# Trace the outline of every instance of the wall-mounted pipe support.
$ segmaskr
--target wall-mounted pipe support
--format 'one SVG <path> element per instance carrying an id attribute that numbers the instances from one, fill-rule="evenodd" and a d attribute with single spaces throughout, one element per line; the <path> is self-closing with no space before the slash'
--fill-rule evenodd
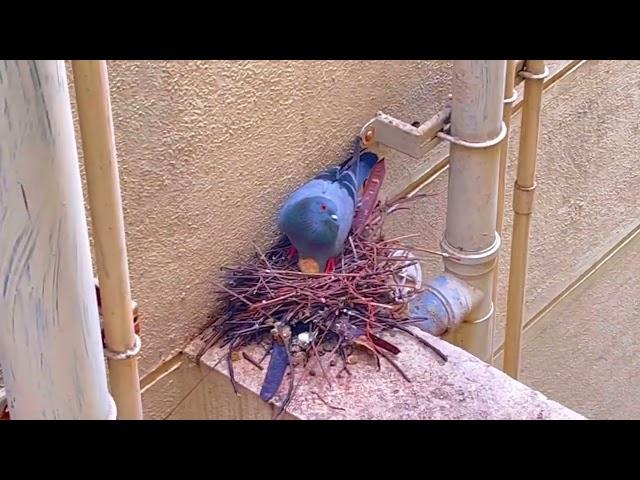
<path id="1" fill-rule="evenodd" d="M 437 134 L 447 129 L 451 118 L 451 95 L 449 95 L 449 102 L 429 120 L 419 125 L 411 124 L 380 111 L 361 129 L 360 136 L 363 144 L 373 150 L 377 150 L 382 146 L 401 152 L 414 158 L 421 158 L 440 143 L 441 139 Z M 525 64 L 524 60 L 511 60 L 508 67 L 511 75 L 514 79 L 509 91 L 509 97 L 516 86 L 524 79 L 520 76 L 513 75 L 523 70 Z M 515 96 L 511 103 L 515 102 Z M 505 120 L 508 128 L 509 123 Z"/>
<path id="2" fill-rule="evenodd" d="M 514 188 L 513 203 L 514 215 L 507 306 L 504 358 L 504 372 L 517 379 L 519 375 L 522 331 L 527 268 L 530 221 L 534 200 L 536 160 L 539 138 L 541 106 L 542 102 L 543 80 L 550 74 L 544 60 L 527 60 L 526 71 L 519 73 L 525 80 L 520 146 L 516 180 Z"/>
<path id="3" fill-rule="evenodd" d="M 377 112 L 376 116 L 363 127 L 360 134 L 361 139 L 364 145 L 375 150 L 377 143 L 386 146 L 415 158 L 422 158 L 427 152 L 435 147 L 440 141 L 437 136 L 438 132 L 444 130 L 450 121 L 451 105 L 448 104 L 429 120 L 417 127 L 395 118 L 382 112 Z"/>
<path id="4" fill-rule="evenodd" d="M 513 112 L 513 108 L 518 98 L 518 93 L 515 89 L 517 64 L 515 60 L 507 60 L 504 97 L 503 120 L 507 130 L 507 134 L 504 140 L 501 144 L 499 170 L 496 228 L 497 233 L 502 237 L 503 224 L 504 220 L 506 175 L 508 161 L 509 145 L 509 138 L 511 119 Z M 492 301 L 496 306 L 499 274 L 495 273 L 493 277 L 493 284 Z M 492 353 L 491 360 L 493 364 L 494 354 L 493 340 L 494 336 L 492 330 L 491 335 L 491 349 Z M 496 260 L 496 268 L 498 267 L 499 261 L 499 256 Z"/>
<path id="5" fill-rule="evenodd" d="M 11 419 L 116 419 L 116 409 L 108 389 L 91 261 L 90 249 L 65 65 L 63 61 L 0 61 L 0 105 L 4 105 L 0 118 L 0 356 Z"/>

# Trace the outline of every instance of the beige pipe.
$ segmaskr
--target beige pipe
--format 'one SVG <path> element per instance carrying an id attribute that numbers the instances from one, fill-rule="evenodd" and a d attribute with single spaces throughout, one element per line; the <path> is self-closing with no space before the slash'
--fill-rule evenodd
<path id="1" fill-rule="evenodd" d="M 485 361 L 491 361 L 491 334 L 494 315 L 494 306 L 492 301 L 493 279 L 496 256 L 500 245 L 500 238 L 496 229 L 500 143 L 504 137 L 503 110 L 506 61 L 501 60 L 454 61 L 453 98 L 451 121 L 451 137 L 441 137 L 450 140 L 450 164 L 446 226 L 441 248 L 452 256 L 444 259 L 445 270 L 483 292 L 483 298 L 466 317 L 464 322 L 447 336 L 450 341 Z"/>
<path id="2" fill-rule="evenodd" d="M 504 371 L 515 379 L 519 377 L 524 303 L 527 269 L 530 222 L 534 197 L 536 160 L 539 138 L 541 104 L 542 104 L 543 81 L 548 72 L 544 60 L 527 60 L 526 71 L 520 73 L 525 79 L 525 83 L 517 177 L 514 188 L 513 203 L 514 215 L 507 306 L 504 360 Z"/>
<path id="3" fill-rule="evenodd" d="M 106 61 L 73 61 L 72 63 L 87 185 L 98 277 L 99 281 L 111 391 L 118 409 L 118 419 L 143 419 L 136 350 L 139 350 L 139 340 L 134 331 L 127 256 L 118 169 L 111 111 L 109 85 Z"/>
<path id="4" fill-rule="evenodd" d="M 501 235 L 504 218 L 504 206 L 506 173 L 508 158 L 509 137 L 508 133 L 501 145 L 500 158 L 498 194 L 498 209 L 496 225 L 497 232 Z M 508 60 L 507 65 L 505 87 L 505 95 L 503 115 L 503 119 L 509 134 L 513 107 L 517 98 L 517 92 L 515 91 L 516 63 L 514 60 Z"/>
<path id="5" fill-rule="evenodd" d="M 505 204 L 505 189 L 509 142 L 510 126 L 513 108 L 517 99 L 517 93 L 515 89 L 516 77 L 516 69 L 519 63 L 514 60 L 507 60 L 504 100 L 503 121 L 507 129 L 507 134 L 500 147 L 499 181 L 498 188 L 496 230 L 502 238 Z M 493 275 L 493 283 L 492 300 L 494 305 L 497 305 L 498 274 Z M 493 352 L 493 331 L 491 331 L 491 340 L 492 344 L 491 351 Z M 499 252 L 496 261 L 496 269 L 499 264 Z M 492 354 L 492 364 L 493 362 L 493 353 Z"/>

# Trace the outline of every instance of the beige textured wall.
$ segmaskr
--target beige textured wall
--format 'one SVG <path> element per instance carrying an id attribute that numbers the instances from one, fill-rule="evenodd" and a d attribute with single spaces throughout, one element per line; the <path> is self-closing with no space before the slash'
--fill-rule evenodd
<path id="1" fill-rule="evenodd" d="M 640 223 L 640 204 L 637 200 L 640 189 L 640 170 L 638 166 L 637 143 L 640 125 L 640 61 L 591 61 L 547 91 L 544 98 L 539 160 L 537 173 L 538 187 L 531 232 L 525 320 L 533 317 L 621 239 Z M 636 362 L 623 359 L 634 354 L 638 347 L 637 335 L 629 332 L 613 355 L 601 355 L 596 363 L 592 357 L 604 340 L 609 345 L 628 328 L 632 328 L 631 312 L 640 313 L 633 298 L 640 295 L 640 282 L 627 275 L 625 280 L 603 280 L 593 286 L 593 294 L 583 293 L 580 297 L 581 306 L 571 298 L 566 300 L 574 308 L 562 304 L 550 315 L 541 319 L 537 331 L 547 332 L 525 336 L 523 381 L 585 415 L 640 417 L 637 395 L 627 395 L 631 391 L 640 391 Z M 512 219 L 511 201 L 520 130 L 520 115 L 513 119 L 507 186 L 507 204 L 503 253 L 501 258 L 497 322 L 494 343 L 497 349 L 504 339 L 504 314 Z M 446 192 L 423 201 L 424 208 L 396 218 L 394 230 L 422 232 L 426 242 L 436 246 L 444 226 Z M 606 340 L 597 324 L 605 310 L 596 303 L 605 300 L 610 307 L 606 322 L 611 324 Z M 424 191 L 436 193 L 446 191 L 446 172 Z M 425 263 L 426 272 L 434 272 L 441 267 L 438 261 Z M 612 402 L 616 395 L 627 396 L 616 404 Z M 502 355 L 498 355 L 496 365 L 501 367 Z"/>
<path id="2" fill-rule="evenodd" d="M 144 314 L 142 372 L 146 373 L 179 350 L 199 330 L 212 303 L 209 281 L 221 265 L 250 252 L 252 240 L 264 246 L 272 238 L 274 213 L 285 194 L 319 168 L 340 160 L 360 126 L 380 109 L 406 120 L 425 120 L 439 109 L 450 90 L 450 66 L 445 62 L 181 62 L 109 62 L 118 151 L 120 158 L 133 291 Z M 639 222 L 640 206 L 636 199 L 640 185 L 635 146 L 640 120 L 640 61 L 591 61 L 545 94 L 536 206 L 532 227 L 530 269 L 527 294 L 527 319 L 534 315 Z M 577 336 L 589 308 L 564 311 L 564 330 L 526 338 L 524 381 L 586 415 L 640 415 L 632 408 L 616 409 L 608 404 L 610 391 L 628 392 L 633 364 L 617 360 L 605 361 L 595 370 L 591 357 L 567 354 L 581 351 L 576 344 L 596 347 L 603 333 L 594 327 Z M 409 214 L 400 213 L 389 227 L 392 231 L 424 234 L 420 244 L 435 248 L 444 228 L 447 176 L 445 172 L 424 191 L 433 194 Z M 510 201 L 519 134 L 519 115 L 513 124 L 507 195 L 506 230 L 504 240 L 495 345 L 502 343 L 511 217 Z M 395 191 L 419 170 L 447 152 L 446 144 L 418 163 L 402 155 L 390 155 L 388 191 Z M 602 283 L 604 299 L 615 296 L 619 287 L 614 281 Z M 426 275 L 441 269 L 439 260 L 425 261 Z M 628 325 L 614 314 L 609 321 L 616 322 L 619 335 Z M 573 361 L 572 375 L 562 374 L 566 361 Z M 602 401 L 596 409 L 591 400 L 597 390 Z M 581 370 L 590 373 L 578 380 Z"/>
<path id="3" fill-rule="evenodd" d="M 219 268 L 250 253 L 252 240 L 263 246 L 273 238 L 275 211 L 287 192 L 321 168 L 342 160 L 356 133 L 379 109 L 411 121 L 428 118 L 440 109 L 450 90 L 450 64 L 436 61 L 181 61 L 109 61 L 109 67 L 117 148 L 120 161 L 133 296 L 139 301 L 143 318 L 141 370 L 143 375 L 180 350 L 202 327 L 212 303 L 210 280 Z M 393 161 L 392 175 L 410 168 L 407 157 Z"/>
<path id="4" fill-rule="evenodd" d="M 640 314 L 640 236 L 636 236 L 629 244 L 538 322 L 526 339 L 523 350 L 522 381 L 543 391 L 555 400 L 591 418 L 602 419 L 640 419 L 640 330 L 637 325 Z"/>

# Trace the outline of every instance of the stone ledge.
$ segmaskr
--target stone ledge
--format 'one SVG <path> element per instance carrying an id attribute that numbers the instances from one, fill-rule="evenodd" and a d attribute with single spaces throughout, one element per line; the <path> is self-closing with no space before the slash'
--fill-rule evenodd
<path id="1" fill-rule="evenodd" d="M 342 378 L 336 378 L 339 367 L 325 368 L 333 384 L 329 387 L 318 367 L 316 377 L 305 376 L 288 408 L 286 418 L 313 420 L 342 419 L 410 420 L 473 419 L 586 419 L 583 416 L 551 400 L 464 351 L 444 341 L 414 329 L 413 330 L 444 352 L 450 360 L 445 364 L 432 352 L 414 339 L 405 335 L 383 336 L 402 349 L 395 360 L 412 382 L 408 382 L 384 359 L 379 372 L 374 361 L 363 353 L 355 365 L 350 366 L 351 376 L 343 374 Z M 240 394 L 254 396 L 264 404 L 258 397 L 264 374 L 244 358 L 233 363 L 236 381 L 243 387 Z M 211 369 L 224 353 L 219 348 L 212 348 L 201 359 L 202 368 Z M 279 406 L 288 390 L 289 379 L 288 374 L 274 400 Z M 201 344 L 197 339 L 184 352 L 192 361 Z M 228 370 L 225 360 L 214 369 L 228 381 Z M 261 348 L 245 350 L 254 358 L 261 359 Z M 239 401 L 233 396 L 224 395 L 232 401 Z M 269 359 L 264 364 L 265 369 Z"/>

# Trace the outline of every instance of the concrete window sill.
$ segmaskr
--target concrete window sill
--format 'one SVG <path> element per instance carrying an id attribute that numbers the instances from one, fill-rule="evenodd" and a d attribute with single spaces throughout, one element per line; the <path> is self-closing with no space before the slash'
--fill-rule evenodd
<path id="1" fill-rule="evenodd" d="M 584 419 L 586 418 L 520 383 L 455 346 L 413 329 L 445 353 L 450 360 L 445 364 L 431 351 L 412 338 L 398 334 L 394 337 L 386 337 L 402 350 L 395 360 L 412 382 L 408 382 L 384 359 L 379 372 L 374 361 L 364 354 L 359 355 L 357 363 L 350 366 L 351 376 L 343 374 L 341 378 L 335 378 L 340 367 L 325 367 L 332 383 L 330 388 L 318 367 L 314 377 L 305 376 L 282 418 L 314 420 L 327 419 L 547 419 Z M 239 387 L 239 396 L 235 395 L 229 381 L 226 359 L 213 368 L 224 352 L 217 348 L 211 348 L 201 359 L 201 367 L 209 382 L 215 383 L 216 411 L 229 418 L 270 418 L 285 396 L 289 385 L 289 375 L 286 376 L 278 393 L 269 405 L 258 396 L 265 373 L 243 358 L 233 363 L 235 377 Z M 184 352 L 192 360 L 201 345 L 196 339 Z M 245 350 L 258 361 L 263 352 L 258 348 Z M 296 383 L 301 373 L 297 368 Z M 262 363 L 266 370 L 268 358 Z"/>

